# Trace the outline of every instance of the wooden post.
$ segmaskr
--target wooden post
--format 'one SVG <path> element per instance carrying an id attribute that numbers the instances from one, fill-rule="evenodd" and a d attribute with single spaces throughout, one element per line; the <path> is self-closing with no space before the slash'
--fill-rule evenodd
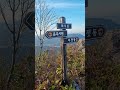
<path id="1" fill-rule="evenodd" d="M 64 42 L 64 38 L 67 38 L 64 36 L 62 37 L 61 38 L 61 49 L 62 53 L 61 51 L 62 55 L 62 63 L 63 75 L 63 79 L 61 85 L 66 86 L 64 85 L 68 85 L 67 76 L 67 56 L 66 58 L 67 54 L 66 49 L 66 44 Z M 66 21 L 65 17 L 61 17 L 60 16 L 59 23 L 66 23 Z M 67 29 L 63 29 L 61 30 L 65 30 Z"/>

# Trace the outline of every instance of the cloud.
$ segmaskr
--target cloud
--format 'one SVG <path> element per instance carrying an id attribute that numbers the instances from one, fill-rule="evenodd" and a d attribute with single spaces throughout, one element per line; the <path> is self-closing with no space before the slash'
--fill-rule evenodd
<path id="1" fill-rule="evenodd" d="M 82 6 L 83 8 L 84 4 L 80 3 L 48 3 L 48 6 L 51 8 L 58 8 L 56 9 L 61 8 L 77 8 Z M 35 5 L 36 9 L 39 8 L 39 4 L 37 4 Z"/>
<path id="2" fill-rule="evenodd" d="M 70 8 L 79 8 L 84 6 L 84 4 L 80 3 L 48 3 L 47 6 L 48 4 L 49 8 L 54 8 L 58 9 L 61 8 L 59 9 L 63 8 L 67 8 L 65 9 Z M 37 10 L 39 8 L 39 4 L 36 4 L 35 7 Z"/>
<path id="3" fill-rule="evenodd" d="M 72 29 L 67 30 L 69 34 L 70 33 L 79 33 L 83 35 L 85 34 L 85 24 L 79 25 L 77 25 L 73 24 L 72 27 Z"/>
<path id="4" fill-rule="evenodd" d="M 51 7 L 58 8 L 77 8 L 83 6 L 84 6 L 84 4 L 76 3 L 49 3 L 50 8 Z"/>

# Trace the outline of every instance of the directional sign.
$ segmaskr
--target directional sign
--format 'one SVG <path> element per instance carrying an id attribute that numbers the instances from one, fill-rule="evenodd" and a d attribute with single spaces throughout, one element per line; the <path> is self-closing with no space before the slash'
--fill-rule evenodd
<path id="1" fill-rule="evenodd" d="M 64 41 L 65 44 L 70 43 L 78 42 L 79 40 L 79 38 L 77 37 L 68 37 L 70 38 L 65 38 Z"/>
<path id="2" fill-rule="evenodd" d="M 30 12 L 25 16 L 24 21 L 25 24 L 29 29 L 34 30 L 35 30 L 35 12 L 33 11 L 34 12 Z"/>
<path id="3" fill-rule="evenodd" d="M 71 29 L 72 27 L 72 25 L 71 24 L 63 23 L 57 23 L 57 29 Z"/>
<path id="4" fill-rule="evenodd" d="M 99 38 L 103 37 L 103 36 L 105 32 L 105 30 L 103 26 L 96 26 L 94 27 L 90 26 L 86 28 L 85 31 L 85 36 L 86 40 Z"/>
<path id="5" fill-rule="evenodd" d="M 47 31 L 45 34 L 46 37 L 49 38 L 53 38 L 58 37 L 67 36 L 67 31 Z"/>

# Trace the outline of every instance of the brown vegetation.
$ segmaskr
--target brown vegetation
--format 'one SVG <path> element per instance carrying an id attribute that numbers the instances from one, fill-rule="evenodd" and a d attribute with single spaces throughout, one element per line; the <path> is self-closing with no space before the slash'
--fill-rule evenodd
<path id="1" fill-rule="evenodd" d="M 54 48 L 50 51 L 52 52 L 47 52 L 47 51 L 43 53 L 40 61 L 36 57 L 36 81 L 37 79 L 36 85 L 37 83 L 36 88 L 36 90 L 43 90 L 41 89 L 48 90 L 60 90 L 61 86 L 62 78 L 62 67 L 61 63 L 62 61 L 62 57 L 60 53 L 56 54 L 54 50 Z M 81 43 L 79 43 L 72 45 L 68 45 L 67 52 L 67 61 L 68 67 L 67 72 L 68 78 L 71 84 L 72 84 L 72 81 L 75 80 L 79 83 L 79 86 L 81 83 L 84 88 L 84 75 L 81 79 L 81 75 L 85 73 L 85 54 L 81 51 L 80 47 L 78 50 L 78 46 L 79 47 Z M 64 90 L 68 90 L 66 89 L 61 89 Z M 71 88 L 70 90 L 72 90 Z"/>
<path id="2" fill-rule="evenodd" d="M 117 46 L 120 46 L 120 44 L 119 43 L 120 37 L 120 32 L 119 30 L 115 30 L 113 31 L 108 31 L 102 39 L 97 40 L 97 42 L 92 46 L 90 46 L 86 47 L 86 62 L 85 60 L 86 64 L 85 63 L 86 67 L 86 76 L 87 74 L 86 79 L 86 89 L 93 90 L 119 90 L 120 88 L 120 58 L 119 54 L 120 54 L 119 48 L 115 45 L 118 44 Z M 116 37 L 117 35 L 117 39 L 113 39 Z M 119 39 L 118 36 L 118 34 L 119 35 Z"/>

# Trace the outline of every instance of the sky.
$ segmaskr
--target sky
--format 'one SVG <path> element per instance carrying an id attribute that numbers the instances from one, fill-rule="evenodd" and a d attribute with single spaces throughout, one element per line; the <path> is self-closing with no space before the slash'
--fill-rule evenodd
<path id="1" fill-rule="evenodd" d="M 72 29 L 67 29 L 68 33 L 79 33 L 83 35 L 84 35 L 85 31 L 85 5 L 84 0 L 46 0 L 48 5 L 49 5 L 50 8 L 54 8 L 55 13 L 60 17 L 64 16 L 66 19 L 66 23 L 71 23 L 72 25 Z"/>
<path id="2" fill-rule="evenodd" d="M 91 18 L 92 17 L 97 18 L 101 18 L 110 19 L 114 21 L 116 23 L 120 24 L 120 0 L 88 0 L 88 8 L 86 8 L 87 17 Z"/>

